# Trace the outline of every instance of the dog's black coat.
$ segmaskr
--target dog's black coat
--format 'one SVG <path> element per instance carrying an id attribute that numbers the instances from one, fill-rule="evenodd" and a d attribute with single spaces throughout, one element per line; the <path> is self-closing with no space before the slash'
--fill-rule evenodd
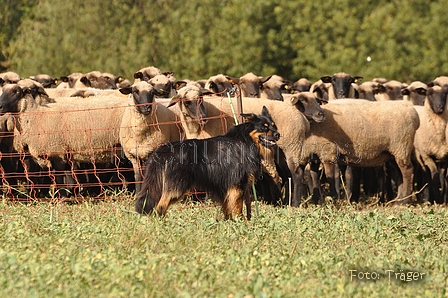
<path id="1" fill-rule="evenodd" d="M 213 199 L 222 204 L 226 218 L 232 218 L 232 215 L 241 215 L 243 201 L 247 200 L 252 182 L 260 176 L 262 172 L 261 161 L 263 157 L 263 150 L 271 150 L 274 146 L 280 135 L 267 109 L 263 106 L 262 115 L 244 114 L 246 122 L 231 128 L 227 134 L 207 139 L 191 139 L 164 144 L 156 149 L 150 156 L 146 164 L 145 178 L 142 184 L 142 188 L 136 201 L 136 212 L 145 214 L 151 213 L 155 208 L 159 215 L 164 215 L 169 205 L 182 198 L 185 193 L 195 187 L 213 194 Z M 248 209 L 248 218 L 251 216 Z"/>

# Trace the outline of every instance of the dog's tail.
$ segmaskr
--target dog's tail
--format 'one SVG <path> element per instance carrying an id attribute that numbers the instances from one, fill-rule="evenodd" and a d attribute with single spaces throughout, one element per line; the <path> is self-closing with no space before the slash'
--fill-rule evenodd
<path id="1" fill-rule="evenodd" d="M 160 199 L 161 194 L 161 190 L 160 171 L 158 163 L 154 162 L 149 162 L 146 167 L 145 177 L 142 183 L 140 191 L 135 202 L 135 212 L 142 214 L 150 214 L 156 206 Z"/>

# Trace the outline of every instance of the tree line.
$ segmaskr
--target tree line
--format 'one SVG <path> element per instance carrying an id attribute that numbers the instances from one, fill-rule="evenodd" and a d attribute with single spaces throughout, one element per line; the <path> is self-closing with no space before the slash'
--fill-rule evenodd
<path id="1" fill-rule="evenodd" d="M 292 80 L 304 77 L 315 80 L 322 76 L 342 71 L 368 79 L 382 77 L 408 82 L 416 80 L 427 82 L 440 75 L 446 75 L 448 66 L 448 44 L 444 31 L 448 26 L 448 20 L 445 16 L 448 9 L 448 1 L 412 0 L 372 1 L 336 0 L 325 1 L 243 0 L 94 0 L 72 1 L 40 0 L 0 0 L 2 25 L 0 29 L 0 71 L 15 71 L 24 77 L 44 73 L 57 77 L 75 72 L 98 70 L 132 78 L 132 74 L 141 68 L 152 65 L 164 71 L 173 71 L 178 79 L 201 79 L 220 73 L 236 76 L 251 72 L 261 76 L 276 74 Z"/>

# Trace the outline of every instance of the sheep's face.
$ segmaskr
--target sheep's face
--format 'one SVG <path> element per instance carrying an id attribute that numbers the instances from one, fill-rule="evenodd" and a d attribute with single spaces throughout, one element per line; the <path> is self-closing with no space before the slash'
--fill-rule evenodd
<path id="1" fill-rule="evenodd" d="M 19 85 L 15 84 L 5 84 L 2 89 L 2 93 L 0 96 L 0 113 L 3 114 L 9 112 L 18 112 L 18 103 L 25 95 L 30 93 L 30 89 L 25 87 L 22 89 Z"/>
<path id="2" fill-rule="evenodd" d="M 447 96 L 448 92 L 448 88 L 446 87 L 435 86 L 433 87 L 428 88 L 427 93 L 427 99 L 429 103 L 432 110 L 437 114 L 441 114 L 445 111 L 446 105 Z"/>
<path id="3" fill-rule="evenodd" d="M 272 80 L 268 80 L 262 84 L 261 87 L 261 97 L 267 99 L 283 101 L 282 90 L 286 90 L 285 89 L 286 84 L 281 81 Z"/>
<path id="4" fill-rule="evenodd" d="M 86 87 L 89 87 L 99 89 L 117 89 L 114 79 L 111 80 L 110 78 L 102 76 L 102 74 L 98 72 L 95 71 L 87 74 L 79 79 Z"/>
<path id="5" fill-rule="evenodd" d="M 172 91 L 172 83 L 168 77 L 166 75 L 162 74 L 163 75 L 157 75 L 149 80 L 149 82 L 154 88 L 156 92 L 156 95 L 163 98 L 169 98 Z"/>
<path id="6" fill-rule="evenodd" d="M 194 86 L 187 86 L 179 89 L 179 94 L 174 97 L 169 104 L 168 107 L 172 106 L 178 103 L 180 109 L 182 114 L 187 118 L 191 119 L 201 125 L 204 125 L 208 122 L 206 110 L 204 106 L 203 99 L 203 93 L 198 87 Z"/>
<path id="7" fill-rule="evenodd" d="M 261 81 L 259 77 L 252 73 L 249 73 L 239 78 L 238 82 L 241 90 L 242 96 L 247 97 L 251 97 L 256 98 L 260 97 L 260 91 L 262 82 Z"/>
<path id="8" fill-rule="evenodd" d="M 349 98 L 351 94 L 350 93 L 351 88 L 353 83 L 356 83 L 363 79 L 361 78 L 363 77 L 354 77 L 348 74 L 344 73 L 337 73 L 332 76 L 325 76 L 320 79 L 325 83 L 332 83 L 335 98 L 339 99 L 344 98 Z"/>
<path id="9" fill-rule="evenodd" d="M 131 94 L 135 105 L 138 112 L 144 115 L 148 115 L 152 113 L 154 100 L 155 91 L 152 85 L 146 82 L 138 82 L 129 87 L 118 89 L 123 94 Z"/>
<path id="10" fill-rule="evenodd" d="M 210 90 L 215 93 L 221 94 L 222 95 L 226 95 L 225 92 L 229 92 L 232 96 L 234 92 L 234 88 L 232 83 L 226 76 L 222 75 L 218 75 L 216 76 L 210 77 L 208 81 L 206 83 L 205 88 Z"/>
<path id="11" fill-rule="evenodd" d="M 385 89 L 386 87 L 386 92 L 390 100 L 401 100 L 403 97 L 402 92 L 402 88 L 405 87 L 401 82 L 393 80 L 390 81 L 384 84 Z"/>
<path id="12" fill-rule="evenodd" d="M 302 92 L 297 95 L 291 97 L 291 102 L 308 120 L 317 122 L 318 123 L 325 121 L 325 116 L 324 111 L 321 107 L 319 103 L 322 100 L 318 98 L 311 92 Z"/>

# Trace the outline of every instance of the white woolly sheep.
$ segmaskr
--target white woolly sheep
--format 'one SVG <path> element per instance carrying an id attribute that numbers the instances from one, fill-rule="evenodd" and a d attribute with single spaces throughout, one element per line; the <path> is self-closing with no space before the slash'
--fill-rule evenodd
<path id="1" fill-rule="evenodd" d="M 180 140 L 180 133 L 181 127 L 177 123 L 177 117 L 175 113 L 163 105 L 154 101 L 155 92 L 154 87 L 145 81 L 135 83 L 130 87 L 119 89 L 124 94 L 130 94 L 129 102 L 124 112 L 121 122 L 121 127 L 119 133 L 120 142 L 125 155 L 131 162 L 133 166 L 136 185 L 136 192 L 138 193 L 140 189 L 140 184 L 144 170 L 142 170 L 142 164 L 155 149 L 159 145 L 171 141 Z"/>
<path id="2" fill-rule="evenodd" d="M 305 157 L 303 161 L 306 162 L 315 154 L 325 166 L 325 172 L 333 189 L 334 187 L 334 165 L 339 164 L 360 167 L 371 167 L 383 165 L 388 159 L 394 158 L 400 170 L 402 177 L 397 196 L 401 198 L 407 198 L 412 193 L 413 185 L 413 166 L 411 160 L 415 132 L 419 126 L 418 114 L 413 107 L 401 101 L 370 102 L 366 100 L 340 99 L 323 106 L 326 119 L 321 123 L 310 123 L 310 130 L 304 144 Z M 319 182 L 314 180 L 314 186 L 318 187 Z"/>

